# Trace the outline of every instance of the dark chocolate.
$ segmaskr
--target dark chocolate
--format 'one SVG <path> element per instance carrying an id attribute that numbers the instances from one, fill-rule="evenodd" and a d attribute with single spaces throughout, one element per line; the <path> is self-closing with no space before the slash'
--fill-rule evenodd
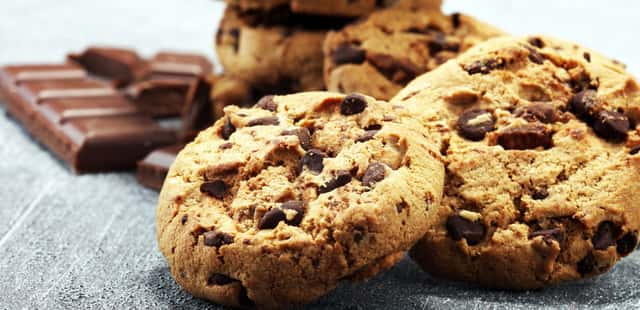
<path id="1" fill-rule="evenodd" d="M 140 184 L 153 189 L 160 190 L 163 184 L 167 174 L 177 155 L 184 145 L 180 144 L 161 148 L 154 151 L 145 157 L 142 161 L 138 162 L 137 169 L 137 179 Z"/>

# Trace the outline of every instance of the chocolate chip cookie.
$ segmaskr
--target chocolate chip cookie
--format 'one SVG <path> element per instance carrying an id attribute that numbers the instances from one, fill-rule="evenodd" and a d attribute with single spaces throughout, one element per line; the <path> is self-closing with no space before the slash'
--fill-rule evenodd
<path id="1" fill-rule="evenodd" d="M 275 308 L 308 302 L 330 291 L 343 279 L 363 279 L 389 267 L 402 256 L 398 253 L 407 249 L 424 235 L 442 195 L 444 172 L 440 154 L 422 133 L 422 126 L 414 120 L 405 118 L 405 109 L 358 94 L 344 95 L 321 92 L 312 92 L 285 96 L 265 96 L 253 108 L 225 107 L 225 116 L 211 128 L 203 132 L 179 154 L 167 177 L 159 199 L 157 214 L 157 234 L 159 246 L 166 257 L 177 282 L 194 295 L 229 306 Z"/>
<path id="2" fill-rule="evenodd" d="M 382 100 L 388 100 L 416 76 L 431 70 L 478 43 L 502 34 L 500 30 L 466 15 L 460 14 L 445 15 L 439 8 L 428 1 L 409 1 L 405 0 L 390 8 L 373 13 L 363 21 L 346 27 L 341 30 L 329 33 L 324 44 L 324 77 L 328 90 L 345 93 L 356 92 L 365 93 Z"/>
<path id="3" fill-rule="evenodd" d="M 216 36 L 216 48 L 219 58 L 225 69 L 225 74 L 231 77 L 242 79 L 257 88 L 279 93 L 320 90 L 325 89 L 322 73 L 323 60 L 322 49 L 322 43 L 328 30 L 334 27 L 341 27 L 349 21 L 348 19 L 311 17 L 295 14 L 285 9 L 279 9 L 266 12 L 243 12 L 233 7 L 227 7 Z"/>
<path id="4" fill-rule="evenodd" d="M 312 0 L 226 0 L 228 4 L 239 8 L 244 11 L 255 11 L 253 10 L 268 11 L 281 7 L 285 7 L 296 13 L 302 13 L 318 15 L 335 16 L 341 16 L 356 17 L 365 15 L 376 9 L 389 5 L 396 1 L 390 0 L 379 1 L 375 0 L 326 0 L 322 1 Z"/>
<path id="5" fill-rule="evenodd" d="M 478 283 L 484 286 L 514 289 L 529 289 L 592 276 L 606 272 L 620 259 L 636 249 L 640 224 L 640 205 L 635 197 L 640 190 L 640 137 L 636 128 L 640 117 L 640 86 L 620 65 L 580 45 L 540 36 L 525 38 L 497 38 L 476 46 L 456 59 L 416 79 L 392 100 L 393 104 L 404 106 L 417 117 L 440 147 L 446 163 L 446 176 L 444 196 L 436 223 L 412 250 L 412 256 L 424 269 L 437 276 Z"/>

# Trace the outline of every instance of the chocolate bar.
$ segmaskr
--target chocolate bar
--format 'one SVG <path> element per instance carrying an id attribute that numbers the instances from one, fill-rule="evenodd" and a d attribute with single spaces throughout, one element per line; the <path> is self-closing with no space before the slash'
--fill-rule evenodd
<path id="1" fill-rule="evenodd" d="M 137 176 L 139 183 L 150 188 L 159 190 L 162 186 L 165 178 L 178 153 L 185 146 L 181 144 L 182 145 L 175 145 L 162 148 L 155 150 L 138 163 Z"/>
<path id="2" fill-rule="evenodd" d="M 126 93 L 142 111 L 154 117 L 166 117 L 179 115 L 183 110 L 185 106 L 191 98 L 188 98 L 189 92 L 192 88 L 197 86 L 197 83 L 212 71 L 212 65 L 205 57 L 193 54 L 167 52 L 157 53 L 152 60 L 147 63 L 143 79 L 132 85 L 128 88 Z"/>
<path id="3" fill-rule="evenodd" d="M 88 72 L 76 64 L 62 64 L 60 65 L 38 65 L 6 66 L 0 69 L 0 89 L 7 101 L 7 111 L 21 122 L 34 137 L 49 148 L 57 156 L 68 163 L 74 172 L 96 172 L 129 169 L 135 167 L 137 161 L 144 157 L 148 152 L 161 146 L 175 143 L 175 134 L 171 131 L 164 129 L 129 102 L 111 83 L 89 76 Z"/>
<path id="4" fill-rule="evenodd" d="M 128 49 L 104 47 L 90 47 L 80 54 L 71 54 L 67 56 L 69 60 L 78 64 L 87 70 L 91 74 L 112 80 L 118 87 L 132 83 L 140 73 L 144 63 L 143 61 L 135 51 Z"/>

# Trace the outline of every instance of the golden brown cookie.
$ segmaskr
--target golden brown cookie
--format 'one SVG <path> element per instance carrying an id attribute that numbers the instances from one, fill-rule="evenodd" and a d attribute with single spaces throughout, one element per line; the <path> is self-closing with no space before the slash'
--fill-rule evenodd
<path id="1" fill-rule="evenodd" d="M 436 223 L 412 251 L 413 258 L 433 275 L 478 283 L 484 286 L 515 289 L 529 289 L 592 276 L 606 272 L 620 259 L 635 250 L 640 222 L 640 205 L 634 197 L 640 190 L 640 138 L 636 127 L 640 118 L 640 91 L 637 81 L 618 64 L 590 50 L 575 44 L 546 37 L 537 36 L 526 38 L 498 38 L 476 46 L 456 59 L 416 79 L 392 100 L 393 104 L 404 106 L 416 116 L 440 146 L 446 162 L 446 176 L 444 197 Z"/>
<path id="2" fill-rule="evenodd" d="M 502 34 L 502 32 L 487 24 L 462 14 L 447 15 L 429 1 L 403 0 L 393 7 L 375 12 L 362 21 L 348 26 L 343 29 L 329 33 L 324 44 L 324 77 L 328 90 L 345 93 L 356 92 L 364 93 L 382 100 L 388 100 L 416 76 L 429 71 L 478 43 Z"/>
<path id="3" fill-rule="evenodd" d="M 159 246 L 169 262 L 173 276 L 182 287 L 196 296 L 231 306 L 274 308 L 309 302 L 330 291 L 343 279 L 363 279 L 391 266 L 400 258 L 401 253 L 423 236 L 442 194 L 444 172 L 439 153 L 422 133 L 420 124 L 405 117 L 405 109 L 358 94 L 344 95 L 321 92 L 313 92 L 286 96 L 265 97 L 253 108 L 225 107 L 225 116 L 211 128 L 203 132 L 178 155 L 161 191 L 157 213 L 157 234 Z"/>
<path id="4" fill-rule="evenodd" d="M 296 13 L 302 13 L 318 15 L 335 16 L 341 16 L 356 17 L 368 14 L 376 9 L 390 5 L 395 0 L 325 0 L 321 1 L 313 0 L 226 0 L 228 4 L 239 8 L 244 11 L 270 11 L 281 7 L 285 7 Z"/>

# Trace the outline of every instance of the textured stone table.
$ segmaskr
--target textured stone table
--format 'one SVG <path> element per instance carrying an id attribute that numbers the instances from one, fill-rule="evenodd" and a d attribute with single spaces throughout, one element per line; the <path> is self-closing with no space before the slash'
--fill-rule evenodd
<path id="1" fill-rule="evenodd" d="M 156 193 L 138 186 L 132 173 L 120 173 L 74 176 L 66 167 L 33 141 L 19 125 L 0 111 L 0 257 L 0 309 L 85 309 L 89 308 L 218 309 L 222 307 L 194 299 L 175 284 L 156 245 L 154 221 Z M 201 51 L 212 56 L 211 41 L 223 5 L 206 0 L 138 0 L 86 1 L 4 0 L 0 5 L 0 63 L 24 61 L 59 61 L 68 50 L 79 50 L 89 43 L 106 43 L 137 47 L 147 56 L 161 47 Z M 635 253 L 616 266 L 611 273 L 598 278 L 540 291 L 521 293 L 485 290 L 462 284 L 436 280 L 423 273 L 407 259 L 390 271 L 365 284 L 355 285 L 346 283 L 333 293 L 310 305 L 308 309 L 481 309 L 597 308 L 618 309 L 640 308 L 640 253 Z M 632 17 L 640 11 L 640 5 L 631 1 L 610 1 L 601 9 L 601 1 L 567 1 L 451 0 L 446 9 L 462 9 L 517 33 L 538 32 L 573 38 L 628 63 L 633 72 L 640 72 L 640 46 L 634 41 L 640 21 Z"/>

